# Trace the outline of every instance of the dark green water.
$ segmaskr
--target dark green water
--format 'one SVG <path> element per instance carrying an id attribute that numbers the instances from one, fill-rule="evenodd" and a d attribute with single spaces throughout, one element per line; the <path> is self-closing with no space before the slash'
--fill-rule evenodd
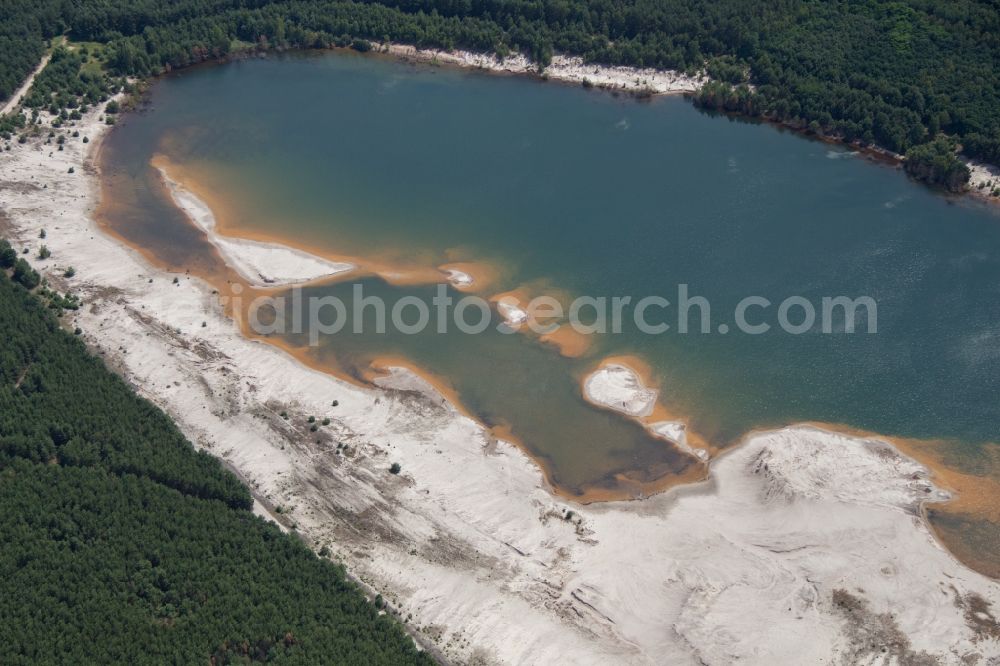
<path id="1" fill-rule="evenodd" d="M 605 355 L 634 352 L 649 362 L 661 380 L 666 402 L 719 444 L 751 428 L 807 420 L 837 422 L 888 434 L 957 440 L 971 460 L 982 443 L 1000 440 L 1000 215 L 970 201 L 953 202 L 907 180 L 901 172 L 773 128 L 704 115 L 679 97 L 643 103 L 565 86 L 345 55 L 277 57 L 198 69 L 161 80 L 152 90 L 150 111 L 129 116 L 111 135 L 104 154 L 117 204 L 110 218 L 119 230 L 181 268 L 204 246 L 178 220 L 159 188 L 149 184 L 148 159 L 159 150 L 195 171 L 238 212 L 240 227 L 345 254 L 490 261 L 508 269 L 499 290 L 542 279 L 575 295 L 662 295 L 674 302 L 681 282 L 711 302 L 713 327 L 728 323 L 738 300 L 755 294 L 777 302 L 800 294 L 818 305 L 822 296 L 871 296 L 878 301 L 878 334 L 713 334 L 604 335 L 584 359 L 567 360 L 521 335 L 335 335 L 321 351 L 349 365 L 382 354 L 399 354 L 452 382 L 468 407 L 492 423 L 507 423 L 530 448 L 549 459 L 555 479 L 570 488 L 605 482 L 612 473 L 640 467 L 650 476 L 683 470 L 686 463 L 625 419 L 586 407 L 579 395 L 578 377 Z M 393 287 L 367 279 L 365 289 L 391 299 L 431 289 Z M 775 307 L 753 317 L 776 323 Z M 348 285 L 319 290 L 347 296 Z"/>

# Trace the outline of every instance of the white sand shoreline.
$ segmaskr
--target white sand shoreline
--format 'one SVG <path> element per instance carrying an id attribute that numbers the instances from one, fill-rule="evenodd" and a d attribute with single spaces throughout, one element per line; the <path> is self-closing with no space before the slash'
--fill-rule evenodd
<path id="1" fill-rule="evenodd" d="M 688 94 L 696 92 L 709 80 L 703 73 L 691 77 L 679 71 L 585 63 L 580 57 L 557 54 L 553 56 L 550 64 L 540 73 L 537 65 L 521 53 L 512 54 L 502 59 L 493 54 L 456 50 L 423 49 L 403 44 L 390 44 L 386 46 L 372 42 L 372 48 L 402 59 L 451 65 L 500 73 L 527 75 L 538 75 L 548 79 L 609 90 L 639 94 L 661 95 L 668 94 Z"/>
<path id="2" fill-rule="evenodd" d="M 924 652 L 952 664 L 969 655 L 1000 656 L 1000 644 L 967 621 L 972 594 L 1000 605 L 1000 585 L 962 566 L 936 542 L 917 510 L 925 500 L 938 497 L 923 467 L 883 443 L 801 426 L 749 435 L 743 444 L 713 461 L 709 481 L 636 502 L 614 502 L 581 506 L 552 495 L 538 466 L 513 444 L 491 441 L 480 425 L 463 416 L 402 369 L 392 370 L 388 389 L 363 389 L 307 368 L 276 347 L 244 339 L 222 312 L 209 286 L 192 277 L 172 286 L 170 276 L 100 231 L 92 217 L 98 193 L 86 146 L 73 139 L 58 153 L 36 141 L 14 146 L 0 166 L 0 208 L 9 220 L 15 246 L 37 249 L 39 231 L 45 227 L 52 258 L 34 265 L 59 287 L 65 265 L 77 268 L 65 286 L 82 296 L 86 306 L 72 317 L 90 344 L 139 391 L 169 413 L 192 441 L 237 468 L 258 496 L 269 498 L 312 546 L 328 545 L 348 569 L 391 601 L 421 637 L 458 662 L 521 664 L 671 664 L 878 663 L 884 646 L 898 662 Z M 106 129 L 93 111 L 76 127 L 95 142 Z M 312 434 L 305 424 L 307 415 L 331 418 L 331 424 Z M 846 595 L 858 606 L 851 614 L 836 602 Z M 403 466 L 399 476 L 387 472 L 392 461 Z"/>

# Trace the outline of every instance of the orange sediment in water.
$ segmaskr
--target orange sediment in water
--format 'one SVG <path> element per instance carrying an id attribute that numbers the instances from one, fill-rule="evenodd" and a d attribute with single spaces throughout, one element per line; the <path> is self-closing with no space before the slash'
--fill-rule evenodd
<path id="1" fill-rule="evenodd" d="M 541 334 L 540 340 L 555 347 L 561 355 L 570 358 L 577 358 L 583 356 L 591 349 L 593 342 L 592 337 L 577 331 L 568 325 L 562 325 L 550 333 Z"/>
<path id="2" fill-rule="evenodd" d="M 588 395 L 585 386 L 587 378 L 594 372 L 602 368 L 613 365 L 622 366 L 632 371 L 645 388 L 658 391 L 657 400 L 650 414 L 645 416 L 629 416 L 649 429 L 655 423 L 667 421 L 683 423 L 685 427 L 685 438 L 689 448 L 706 450 L 712 459 L 721 449 L 710 443 L 706 438 L 690 427 L 690 418 L 670 409 L 663 401 L 663 391 L 654 371 L 643 359 L 633 355 L 619 355 L 605 358 L 594 368 L 580 379 L 580 388 L 585 399 L 597 408 L 608 409 L 608 407 L 592 401 Z"/>
<path id="3" fill-rule="evenodd" d="M 378 356 L 370 360 L 368 368 L 360 373 L 363 379 L 373 385 L 378 377 L 387 376 L 389 368 L 396 367 L 404 368 L 421 378 L 462 414 L 483 426 L 490 438 L 511 443 L 523 451 L 532 459 L 542 472 L 549 490 L 560 497 L 583 504 L 606 501 L 632 500 L 657 494 L 675 486 L 687 484 L 703 480 L 706 476 L 706 469 L 699 465 L 690 465 L 683 474 L 676 474 L 664 464 L 661 470 L 638 470 L 616 474 L 613 478 L 614 483 L 584 488 L 582 492 L 569 491 L 552 481 L 551 463 L 544 456 L 532 454 L 523 441 L 515 434 L 512 426 L 508 423 L 482 424 L 474 413 L 465 407 L 460 396 L 448 380 L 427 371 L 405 358 L 393 356 Z"/>
<path id="4" fill-rule="evenodd" d="M 178 164 L 163 153 L 157 153 L 150 161 L 151 165 L 193 194 L 211 209 L 216 223 L 215 232 L 229 237 L 284 245 L 331 261 L 352 264 L 356 269 L 331 278 L 329 282 L 352 280 L 374 275 L 396 286 L 439 284 L 447 281 L 443 269 L 459 270 L 472 276 L 474 282 L 462 291 L 477 292 L 489 286 L 501 273 L 497 268 L 484 262 L 463 261 L 437 266 L 437 258 L 430 252 L 418 253 L 412 248 L 400 248 L 386 251 L 382 256 L 370 255 L 360 256 L 333 252 L 326 248 L 303 244 L 294 238 L 289 238 L 277 233 L 254 230 L 241 223 L 244 217 L 241 211 L 205 184 L 211 180 L 194 166 Z"/>
<path id="5" fill-rule="evenodd" d="M 454 271 L 468 275 L 472 280 L 471 284 L 465 285 L 452 283 L 455 289 L 468 293 L 481 293 L 493 287 L 500 279 L 500 272 L 496 267 L 483 262 L 458 261 L 460 262 L 451 262 L 438 266 L 438 270 L 446 274 L 450 271 Z"/>
<path id="6" fill-rule="evenodd" d="M 228 316 L 236 318 L 244 336 L 267 342 L 283 350 L 307 367 L 334 375 L 360 386 L 370 386 L 380 367 L 394 365 L 410 369 L 430 384 L 462 413 L 481 423 L 479 418 L 464 406 L 460 397 L 447 380 L 437 377 L 405 359 L 389 357 L 370 359 L 368 368 L 344 362 L 328 350 L 320 356 L 314 349 L 294 344 L 281 336 L 260 334 L 250 326 L 250 306 L 257 297 L 281 294 L 285 287 L 253 287 L 227 266 L 202 229 L 184 215 L 183 222 L 203 239 L 197 250 L 211 255 L 217 270 L 203 271 L 195 269 L 188 272 L 202 278 L 217 288 Z M 680 471 L 672 467 L 669 458 L 651 462 L 643 468 L 615 473 L 594 484 L 571 488 L 561 487 L 554 479 L 554 468 L 544 454 L 531 450 L 515 433 L 515 428 L 505 423 L 483 424 L 490 436 L 515 444 L 531 457 L 541 469 L 552 491 L 568 499 L 580 502 L 632 499 L 653 494 L 680 483 L 688 483 L 705 477 L 703 465 L 684 465 Z M 487 265 L 470 262 L 456 262 L 440 265 L 385 265 L 367 258 L 333 254 L 288 242 L 279 237 L 240 231 L 226 236 L 283 244 L 334 261 L 351 263 L 360 268 L 345 274 L 323 279 L 315 283 L 332 283 L 368 276 L 377 276 L 394 284 L 422 284 L 443 282 L 442 267 L 466 272 L 482 287 L 500 273 Z M 180 186 L 189 190 L 211 209 L 216 223 L 215 233 L 226 233 L 236 212 L 189 171 L 160 156 L 153 165 Z M 560 295 L 564 304 L 567 296 L 542 280 L 507 294 L 526 303 L 539 293 Z M 548 343 L 565 351 L 574 346 L 573 355 L 583 352 L 581 341 L 558 337 Z M 542 310 L 538 320 L 547 323 L 555 321 Z M 163 265 L 154 252 L 147 255 L 155 264 Z M 164 198 L 173 204 L 164 184 Z"/>
<path id="7" fill-rule="evenodd" d="M 533 336 L 542 343 L 551 346 L 566 358 L 576 358 L 586 355 L 592 347 L 594 342 L 593 336 L 577 329 L 567 322 L 567 306 L 572 300 L 568 293 L 549 284 L 545 281 L 539 280 L 508 291 L 493 295 L 489 299 L 506 318 L 504 307 L 512 307 L 522 311 L 526 317 L 525 321 L 513 326 L 517 331 Z"/>
<path id="8" fill-rule="evenodd" d="M 1000 535 L 1000 447 L 992 446 L 990 470 L 982 474 L 963 471 L 946 461 L 947 442 L 889 437 L 837 425 L 817 422 L 817 426 L 854 435 L 885 440 L 931 469 L 936 483 L 954 494 L 953 500 L 933 505 L 929 522 L 940 540 L 963 562 L 987 574 L 1000 575 L 1000 555 L 969 550 L 957 530 L 937 529 L 939 516 L 979 521 L 984 528 Z M 444 264 L 431 257 L 405 264 L 394 263 L 393 257 L 357 257 L 334 254 L 275 235 L 241 229 L 238 211 L 200 182 L 195 174 L 161 156 L 153 164 L 205 202 L 215 214 L 218 232 L 240 238 L 281 243 L 331 260 L 353 263 L 360 269 L 345 276 L 353 279 L 372 274 L 396 285 L 442 283 L 442 269 L 457 269 L 474 277 L 470 292 L 495 287 L 502 273 L 486 263 L 454 261 Z M 554 484 L 551 464 L 544 456 L 532 453 L 507 424 L 497 424 L 487 428 L 491 436 L 516 444 L 537 462 L 554 493 L 581 503 L 628 499 L 655 494 L 671 487 L 705 479 L 709 470 L 706 464 L 691 464 L 678 474 L 664 462 L 646 468 L 617 473 L 610 481 L 573 492 Z M 249 330 L 246 308 L 233 299 L 226 301 L 226 314 L 239 319 L 244 334 L 267 342 L 283 350 L 308 367 L 340 377 L 356 385 L 368 386 L 381 368 L 392 366 L 406 367 L 424 379 L 461 412 L 478 421 L 463 405 L 460 396 L 445 378 L 437 377 L 402 358 L 382 357 L 372 359 L 370 369 L 360 371 L 326 355 L 321 359 L 311 349 L 298 347 L 277 336 L 260 336 Z M 253 289 L 228 266 L 199 228 L 195 231 L 204 239 L 183 269 L 213 285 L 223 298 L 233 296 L 237 286 L 245 304 L 258 295 L 273 293 L 277 289 Z M 567 356 L 578 357 L 590 351 L 590 340 L 565 324 L 552 332 L 537 334 L 537 338 Z M 97 216 L 103 227 L 145 256 L 151 263 L 175 271 L 181 267 L 105 222 L 115 192 L 104 190 Z M 561 293 L 541 282 L 498 294 L 491 299 L 495 302 L 504 297 L 526 310 L 534 295 Z M 604 359 L 600 366 L 615 363 L 631 368 L 648 388 L 659 388 L 656 375 L 642 359 L 632 356 L 617 356 Z M 676 421 L 689 424 L 691 419 L 670 409 L 661 392 L 651 415 L 635 419 L 646 427 L 659 421 Z M 690 447 L 706 449 L 713 457 L 721 450 L 689 426 L 685 432 Z M 556 317 L 542 317 L 543 323 L 554 323 Z"/>

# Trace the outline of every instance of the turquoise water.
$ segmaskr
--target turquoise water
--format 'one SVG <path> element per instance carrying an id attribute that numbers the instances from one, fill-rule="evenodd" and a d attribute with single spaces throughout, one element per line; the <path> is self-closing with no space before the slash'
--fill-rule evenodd
<path id="1" fill-rule="evenodd" d="M 955 440 L 972 460 L 982 443 L 1000 440 L 1000 215 L 985 205 L 945 198 L 907 180 L 902 172 L 834 147 L 761 125 L 704 115 L 681 97 L 641 102 L 563 85 L 339 54 L 250 60 L 168 76 L 152 87 L 149 110 L 129 116 L 112 134 L 104 152 L 116 204 L 109 219 L 122 233 L 180 269 L 202 261 L 203 242 L 181 223 L 151 179 L 147 161 L 158 151 L 190 169 L 231 206 L 240 228 L 340 254 L 402 259 L 433 265 L 449 260 L 485 261 L 505 268 L 496 292 L 530 282 L 551 284 L 573 295 L 641 297 L 658 293 L 675 302 L 678 283 L 712 302 L 712 328 L 733 322 L 735 304 L 755 294 L 777 303 L 789 296 L 872 296 L 878 303 L 877 334 L 687 334 L 644 335 L 632 330 L 601 336 L 585 357 L 567 360 L 523 335 L 335 335 L 318 352 L 360 370 L 374 355 L 399 354 L 451 382 L 469 408 L 489 423 L 503 423 L 549 463 L 554 480 L 573 490 L 609 483 L 615 473 L 638 470 L 640 480 L 683 471 L 688 464 L 624 418 L 590 409 L 579 396 L 578 379 L 607 354 L 635 353 L 651 364 L 663 387 L 665 402 L 714 442 L 724 446 L 750 428 L 808 420 L 836 422 L 888 434 Z M 371 278 L 365 288 L 391 299 L 431 288 L 395 287 Z M 347 284 L 312 291 L 350 296 Z"/>

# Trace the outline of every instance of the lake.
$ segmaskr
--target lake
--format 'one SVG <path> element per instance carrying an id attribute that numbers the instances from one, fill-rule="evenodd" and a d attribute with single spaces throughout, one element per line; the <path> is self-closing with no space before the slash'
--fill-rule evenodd
<path id="1" fill-rule="evenodd" d="M 527 334 L 421 331 L 330 335 L 308 353 L 313 362 L 356 378 L 366 377 L 372 360 L 400 356 L 453 388 L 466 410 L 515 439 L 543 462 L 551 480 L 571 496 L 592 490 L 634 493 L 661 479 L 696 474 L 699 465 L 628 418 L 590 406 L 581 395 L 580 380 L 608 355 L 634 355 L 649 365 L 662 391 L 661 402 L 715 447 L 729 446 L 748 430 L 809 420 L 834 423 L 901 437 L 945 440 L 950 464 L 981 471 L 987 443 L 1000 441 L 1000 216 L 984 203 L 946 198 L 908 180 L 901 171 L 838 147 L 759 124 L 704 114 L 680 96 L 642 101 L 560 84 L 339 53 L 287 55 L 202 67 L 162 78 L 150 89 L 148 110 L 127 115 L 102 149 L 105 223 L 165 265 L 206 275 L 227 275 L 206 240 L 173 206 L 149 160 L 162 154 L 206 193 L 226 233 L 279 241 L 316 252 L 418 271 L 456 261 L 479 267 L 492 279 L 478 288 L 484 297 L 511 290 L 574 297 L 661 296 L 677 305 L 679 284 L 711 303 L 709 331 L 650 335 L 627 325 L 622 332 L 591 336 L 572 359 Z M 796 334 L 780 330 L 775 311 L 783 300 L 796 295 L 819 307 L 823 297 L 871 297 L 877 304 L 877 332 L 846 333 L 842 322 Z M 369 277 L 360 280 L 366 293 L 393 302 L 407 296 L 433 297 L 435 286 Z M 746 311 L 772 328 L 760 335 L 737 331 L 733 313 L 745 297 L 764 297 L 774 306 Z M 336 295 L 351 303 L 353 283 L 307 286 L 306 295 Z M 302 346 L 304 335 L 287 334 L 284 345 Z"/>

